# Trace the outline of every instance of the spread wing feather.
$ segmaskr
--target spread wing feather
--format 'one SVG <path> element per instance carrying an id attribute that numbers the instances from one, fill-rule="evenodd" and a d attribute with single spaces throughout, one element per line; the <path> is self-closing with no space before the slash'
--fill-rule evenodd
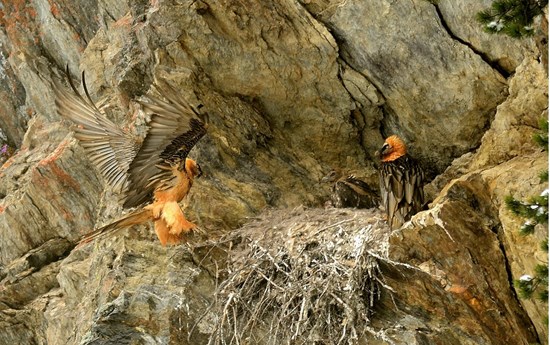
<path id="1" fill-rule="evenodd" d="M 351 175 L 341 181 L 343 183 L 360 195 L 368 195 L 372 193 L 372 189 L 371 188 L 368 184 L 363 181 L 356 178 L 352 175 Z"/>
<path id="2" fill-rule="evenodd" d="M 422 169 L 413 159 L 406 155 L 393 161 L 383 163 L 380 170 L 380 185 L 383 205 L 388 216 L 388 222 L 393 229 L 399 227 L 413 215 L 422 209 L 424 202 L 423 183 L 424 185 L 424 174 Z"/>
<path id="3" fill-rule="evenodd" d="M 375 207 L 378 202 L 376 192 L 365 182 L 350 174 L 348 177 L 339 179 L 334 185 L 333 190 L 333 205 L 336 207 L 345 207 L 368 208 Z"/>
<path id="4" fill-rule="evenodd" d="M 149 97 L 151 102 L 140 102 L 146 110 L 152 114 L 149 125 L 150 129 L 139 151 L 129 167 L 128 173 L 132 189 L 128 194 L 124 207 L 134 207 L 148 201 L 154 190 L 158 188 L 163 188 L 173 177 L 170 167 L 184 162 L 189 152 L 194 146 L 206 133 L 206 127 L 203 115 L 178 96 L 177 92 L 165 83 L 159 91 L 167 101 L 154 97 Z"/>
<path id="5" fill-rule="evenodd" d="M 91 160 L 97 167 L 108 183 L 114 190 L 123 191 L 127 184 L 126 172 L 139 147 L 136 138 L 122 131 L 111 121 L 105 115 L 92 101 L 86 88 L 84 72 L 82 76 L 82 84 L 86 95 L 85 99 L 76 89 L 67 69 L 66 73 L 71 87 L 75 93 L 68 92 L 58 81 L 54 79 L 53 89 L 56 96 L 55 102 L 58 113 L 61 117 L 69 119 L 76 124 L 74 137 L 78 139 Z"/>
<path id="6" fill-rule="evenodd" d="M 177 92 L 165 83 L 159 92 L 166 100 L 150 96 L 151 102 L 141 102 L 145 109 L 152 113 L 149 130 L 141 146 L 136 138 L 124 132 L 110 120 L 105 115 L 92 101 L 86 86 L 84 72 L 82 76 L 82 83 L 86 98 L 81 95 L 74 85 L 67 68 L 66 74 L 73 93 L 66 91 L 58 81 L 54 80 L 55 101 L 59 115 L 69 119 L 77 125 L 74 129 L 75 135 L 91 160 L 97 167 L 106 180 L 115 190 L 126 191 L 125 207 L 135 207 L 148 201 L 154 190 L 171 181 L 174 177 L 171 167 L 184 161 L 189 152 L 206 132 L 205 117 L 178 96 Z M 132 190 L 127 190 L 130 185 Z"/>

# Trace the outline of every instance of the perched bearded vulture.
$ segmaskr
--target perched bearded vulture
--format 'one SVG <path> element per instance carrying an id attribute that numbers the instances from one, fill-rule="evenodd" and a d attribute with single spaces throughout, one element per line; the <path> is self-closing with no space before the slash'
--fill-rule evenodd
<path id="1" fill-rule="evenodd" d="M 381 160 L 380 173 L 380 188 L 382 200 L 382 204 L 386 211 L 388 223 L 392 229 L 398 228 L 415 214 L 424 208 L 424 194 L 423 190 L 424 182 L 424 173 L 422 169 L 415 160 L 408 155 L 406 147 L 402 140 L 395 135 L 387 138 L 381 149 L 377 152 Z"/>
<path id="2" fill-rule="evenodd" d="M 72 92 L 65 89 L 58 80 L 54 80 L 55 103 L 60 116 L 68 119 L 75 123 L 74 129 L 75 135 L 90 158 L 113 189 L 124 193 L 124 207 L 138 207 L 135 211 L 112 223 L 96 230 L 86 236 L 80 243 L 86 243 L 98 237 L 112 234 L 115 230 L 152 220 L 159 240 L 162 245 L 180 243 L 186 234 L 197 227 L 186 219 L 178 203 L 188 194 L 195 178 L 201 175 L 200 166 L 193 160 L 187 157 L 191 149 L 206 133 L 206 117 L 180 97 L 177 91 L 165 83 L 157 88 L 162 98 L 150 97 L 150 102 L 139 102 L 151 115 L 148 132 L 142 143 L 134 136 L 124 131 L 107 118 L 91 99 L 86 86 L 84 73 L 82 73 L 82 84 L 85 94 L 84 98 L 74 85 L 67 69 L 67 76 Z"/>

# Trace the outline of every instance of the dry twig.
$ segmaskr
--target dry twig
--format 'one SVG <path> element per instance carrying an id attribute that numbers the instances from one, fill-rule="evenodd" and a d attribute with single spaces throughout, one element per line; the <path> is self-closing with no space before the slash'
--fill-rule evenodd
<path id="1" fill-rule="evenodd" d="M 237 243 L 229 253 L 230 261 L 227 268 L 227 277 L 220 285 L 211 311 L 218 315 L 218 324 L 208 343 L 214 345 L 261 344 L 354 344 L 367 333 L 374 334 L 369 322 L 373 308 L 385 286 L 378 264 L 379 260 L 385 256 L 383 243 L 387 240 L 390 231 L 375 211 L 327 210 L 306 210 L 300 209 L 289 215 L 289 211 L 279 211 L 259 221 L 251 223 L 231 235 Z"/>

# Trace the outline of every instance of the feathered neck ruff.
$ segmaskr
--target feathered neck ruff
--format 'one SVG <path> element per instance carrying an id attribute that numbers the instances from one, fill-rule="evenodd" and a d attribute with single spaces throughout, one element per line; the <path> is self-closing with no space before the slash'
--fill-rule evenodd
<path id="1" fill-rule="evenodd" d="M 397 135 L 393 135 L 387 138 L 384 143 L 388 145 L 387 153 L 384 151 L 381 158 L 382 162 L 390 162 L 395 160 L 407 154 L 407 149 L 404 143 Z"/>

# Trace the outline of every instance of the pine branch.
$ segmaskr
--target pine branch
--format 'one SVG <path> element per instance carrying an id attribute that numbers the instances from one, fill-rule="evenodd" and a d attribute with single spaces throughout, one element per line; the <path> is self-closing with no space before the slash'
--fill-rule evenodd
<path id="1" fill-rule="evenodd" d="M 505 198 L 505 203 L 508 209 L 515 214 L 527 219 L 521 227 L 519 231 L 521 235 L 528 235 L 534 233 L 536 225 L 548 223 L 548 188 L 537 196 L 531 197 L 527 203 L 519 201 L 510 195 Z M 541 301 L 548 303 L 548 264 L 539 264 L 534 268 L 535 276 L 524 275 L 518 280 L 514 280 L 514 285 L 520 297 L 524 299 L 530 299 L 534 296 Z M 541 249 L 548 252 L 548 239 L 546 238 L 541 244 Z"/>
<path id="2" fill-rule="evenodd" d="M 548 119 L 544 118 L 541 118 L 539 122 L 539 127 L 542 133 L 538 133 L 533 136 L 533 140 L 545 150 L 549 149 L 548 148 Z"/>
<path id="3" fill-rule="evenodd" d="M 548 2 L 547 0 L 494 0 L 490 8 L 484 10 L 477 13 L 476 18 L 483 26 L 485 31 L 491 33 L 505 34 L 512 37 L 517 38 L 533 35 L 534 31 L 533 26 L 534 18 L 542 14 L 544 8 Z"/>
<path id="4" fill-rule="evenodd" d="M 548 265 L 546 264 L 538 264 L 535 268 L 535 277 L 541 282 L 545 285 L 549 284 L 548 283 Z"/>
<path id="5" fill-rule="evenodd" d="M 540 300 L 547 303 L 548 301 L 548 289 L 543 289 L 545 290 L 540 291 L 537 297 Z"/>
<path id="6" fill-rule="evenodd" d="M 543 251 L 548 252 L 548 239 L 546 239 L 542 241 L 540 246 Z"/>
<path id="7" fill-rule="evenodd" d="M 505 197 L 505 203 L 507 207 L 510 211 L 516 215 L 521 215 L 521 207 L 522 205 L 520 201 L 516 199 L 511 195 L 509 195 Z"/>
<path id="8" fill-rule="evenodd" d="M 542 171 L 539 175 L 540 181 L 541 183 L 548 182 L 549 179 L 548 170 L 544 170 L 546 171 Z"/>
<path id="9" fill-rule="evenodd" d="M 514 285 L 521 299 L 531 299 L 535 295 L 537 299 L 547 303 L 548 299 L 548 265 L 538 265 L 536 269 L 540 270 L 534 278 L 528 275 L 524 275 L 518 279 L 514 280 Z"/>
<path id="10" fill-rule="evenodd" d="M 530 279 L 523 279 L 523 277 L 518 280 L 514 280 L 514 285 L 516 288 L 521 299 L 528 299 L 532 297 L 534 291 L 535 285 L 534 279 L 530 277 L 527 277 Z"/>
<path id="11" fill-rule="evenodd" d="M 521 226 L 519 231 L 520 235 L 525 236 L 530 235 L 534 233 L 536 224 L 530 222 L 526 222 Z"/>
<path id="12" fill-rule="evenodd" d="M 520 233 L 523 235 L 533 234 L 536 224 L 546 224 L 548 221 L 548 194 L 546 190 L 545 192 L 538 196 L 531 197 L 528 202 L 521 202 L 510 195 L 505 198 L 505 203 L 508 209 L 514 214 L 527 219 L 520 229 Z"/>

